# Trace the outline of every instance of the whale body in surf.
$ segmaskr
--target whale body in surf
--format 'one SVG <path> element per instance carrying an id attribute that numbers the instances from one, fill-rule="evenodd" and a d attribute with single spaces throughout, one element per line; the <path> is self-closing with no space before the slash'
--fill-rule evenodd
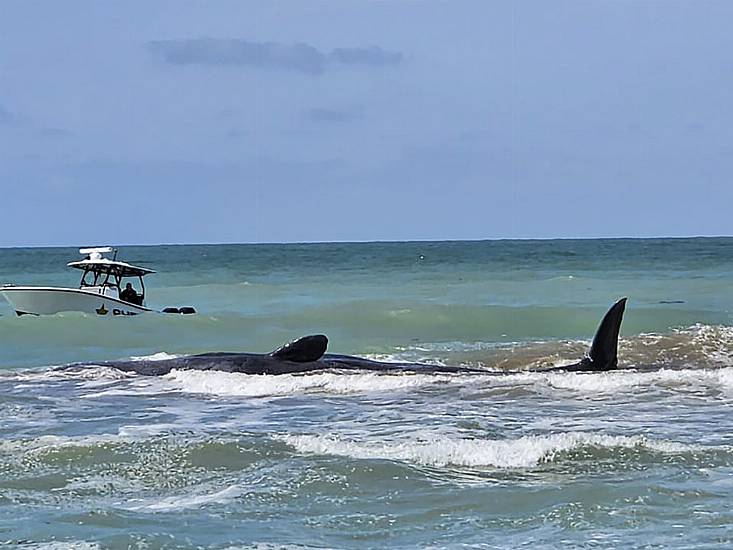
<path id="1" fill-rule="evenodd" d="M 211 370 L 236 373 L 275 375 L 329 370 L 373 371 L 384 372 L 457 373 L 487 374 L 497 372 L 462 366 L 449 366 L 414 363 L 385 362 L 347 355 L 327 354 L 328 338 L 324 335 L 310 335 L 295 340 L 268 354 L 215 352 L 158 360 L 113 361 L 94 364 L 143 375 L 156 376 L 168 374 L 171 370 Z M 598 328 L 587 355 L 578 362 L 541 371 L 567 371 L 582 372 L 607 371 L 617 368 L 617 353 L 619 333 L 627 298 L 621 298 L 607 311 Z M 70 366 L 74 367 L 91 365 L 78 363 Z"/>

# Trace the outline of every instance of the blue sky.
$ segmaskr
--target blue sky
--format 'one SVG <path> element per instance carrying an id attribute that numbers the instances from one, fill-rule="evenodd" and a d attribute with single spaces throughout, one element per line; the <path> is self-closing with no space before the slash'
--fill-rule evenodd
<path id="1" fill-rule="evenodd" d="M 733 234 L 733 1 L 411 1 L 371 2 L 334 0 L 330 2 L 3 2 L 0 23 L 0 246 L 152 243 L 517 238 Z"/>

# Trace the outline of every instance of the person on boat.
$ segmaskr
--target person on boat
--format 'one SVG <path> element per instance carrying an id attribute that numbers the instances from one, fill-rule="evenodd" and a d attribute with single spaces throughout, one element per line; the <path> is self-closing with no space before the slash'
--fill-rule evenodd
<path id="1" fill-rule="evenodd" d="M 135 304 L 139 304 L 139 298 L 140 298 L 138 294 L 132 286 L 132 284 L 128 282 L 124 290 L 120 294 L 120 299 L 129 303 Z"/>

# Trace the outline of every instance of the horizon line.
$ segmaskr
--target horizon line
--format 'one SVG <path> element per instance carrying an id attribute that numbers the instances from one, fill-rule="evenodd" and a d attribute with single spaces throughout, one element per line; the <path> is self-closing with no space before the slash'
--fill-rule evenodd
<path id="1" fill-rule="evenodd" d="M 587 237 L 504 237 L 482 238 L 448 239 L 384 239 L 362 240 L 340 240 L 326 241 L 320 240 L 288 241 L 239 241 L 199 242 L 177 243 L 171 242 L 149 243 L 126 243 L 104 246 L 123 247 L 187 246 L 196 246 L 277 245 L 311 245 L 334 244 L 398 244 L 421 243 L 446 243 L 479 242 L 526 241 L 596 241 L 619 240 L 680 240 L 733 238 L 733 235 L 690 235 L 688 236 L 641 236 Z M 11 249 L 71 248 L 91 246 L 103 246 L 96 243 L 86 243 L 81 245 L 59 244 L 1 245 L 0 250 Z"/>

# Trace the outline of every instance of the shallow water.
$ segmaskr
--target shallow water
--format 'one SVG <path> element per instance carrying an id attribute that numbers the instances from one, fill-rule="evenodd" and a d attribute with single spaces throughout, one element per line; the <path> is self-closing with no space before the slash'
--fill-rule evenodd
<path id="1" fill-rule="evenodd" d="M 76 314 L 18 318 L 5 306 L 0 323 L 0 543 L 31 548 L 434 547 L 708 548 L 729 546 L 733 537 L 732 324 L 733 239 L 129 247 L 121 251 L 122 258 L 158 269 L 148 280 L 150 305 L 195 305 L 199 315 L 100 319 Z M 102 367 L 55 370 L 62 363 L 136 357 L 160 358 L 213 350 L 265 352 L 296 336 L 316 332 L 329 334 L 331 351 L 377 358 L 468 365 L 487 369 L 487 375 L 340 373 L 270 376 L 175 371 L 161 378 L 145 378 Z M 598 374 L 503 372 L 563 364 L 583 354 L 604 310 L 620 295 L 630 296 L 620 350 L 621 371 Z M 62 266 L 77 256 L 74 249 L 0 250 L 0 282 L 75 285 L 77 277 Z"/>

